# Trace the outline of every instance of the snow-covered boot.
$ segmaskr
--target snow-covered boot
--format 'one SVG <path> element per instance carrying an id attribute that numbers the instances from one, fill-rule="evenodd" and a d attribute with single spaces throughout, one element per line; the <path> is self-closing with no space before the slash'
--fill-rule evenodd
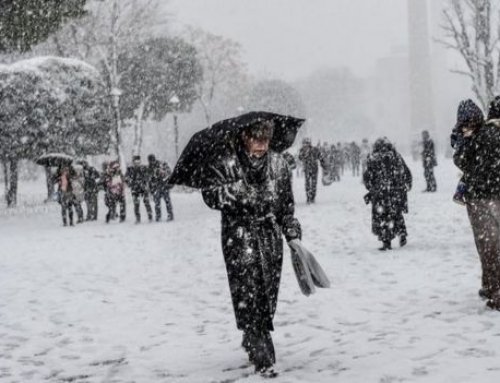
<path id="1" fill-rule="evenodd" d="M 378 249 L 381 251 L 391 250 L 392 249 L 391 245 L 391 241 L 383 241 L 383 244 L 381 248 Z"/>
<path id="2" fill-rule="evenodd" d="M 407 243 L 407 236 L 404 234 L 402 234 L 399 241 L 400 247 L 404 247 Z"/>
<path id="3" fill-rule="evenodd" d="M 487 299 L 491 299 L 492 294 L 491 293 L 488 289 L 482 288 L 480 290 L 479 288 L 478 294 L 480 298 L 487 300 Z"/>

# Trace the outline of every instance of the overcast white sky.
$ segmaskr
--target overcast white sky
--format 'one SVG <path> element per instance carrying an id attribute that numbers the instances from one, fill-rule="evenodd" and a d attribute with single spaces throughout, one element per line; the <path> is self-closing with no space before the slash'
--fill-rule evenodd
<path id="1" fill-rule="evenodd" d="M 351 68 L 355 74 L 366 75 L 370 73 L 377 59 L 386 55 L 396 46 L 406 45 L 407 27 L 406 0 L 170 0 L 168 6 L 178 23 L 198 26 L 211 32 L 229 37 L 241 43 L 243 47 L 244 58 L 248 63 L 251 72 L 260 75 L 272 75 L 291 80 L 308 74 L 317 68 L 333 66 L 346 66 Z"/>

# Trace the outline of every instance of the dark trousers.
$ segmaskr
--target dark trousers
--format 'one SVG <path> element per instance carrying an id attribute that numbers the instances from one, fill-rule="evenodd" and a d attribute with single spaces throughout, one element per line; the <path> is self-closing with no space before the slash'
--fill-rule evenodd
<path id="1" fill-rule="evenodd" d="M 167 215 L 167 220 L 173 220 L 173 210 L 168 188 L 163 190 L 159 190 L 155 191 L 153 195 L 155 210 L 155 217 L 158 222 L 161 218 L 161 203 L 163 199 L 166 205 Z"/>
<path id="2" fill-rule="evenodd" d="M 147 192 L 132 192 L 132 196 L 133 200 L 135 217 L 136 217 L 136 221 L 140 221 L 141 220 L 140 209 L 140 198 L 142 195 L 143 202 L 147 212 L 148 218 L 150 220 L 152 220 L 152 209 L 150 204 L 149 193 Z"/>
<path id="3" fill-rule="evenodd" d="M 318 169 L 314 169 L 310 170 L 308 168 L 305 172 L 305 184 L 307 200 L 308 203 L 314 202 L 316 195 L 317 190 L 318 174 Z"/>
<path id="4" fill-rule="evenodd" d="M 78 223 L 82 223 L 83 221 L 83 209 L 80 201 L 75 198 L 74 197 L 73 204 L 73 205 L 77 214 L 77 221 Z"/>
<path id="5" fill-rule="evenodd" d="M 486 290 L 490 293 L 500 293 L 500 200 L 474 200 L 467 203 L 467 210 L 481 264 L 482 270 L 482 288 Z"/>
<path id="6" fill-rule="evenodd" d="M 64 226 L 67 226 L 68 222 L 68 217 L 69 219 L 69 224 L 73 226 L 73 212 L 74 198 L 71 192 L 59 192 L 61 193 L 60 197 L 61 211 L 63 223 Z"/>
<path id="7" fill-rule="evenodd" d="M 398 235 L 403 236 L 407 236 L 407 231 L 403 213 L 400 209 L 396 214 L 395 218 L 394 223 L 395 234 Z"/>
<path id="8" fill-rule="evenodd" d="M 352 163 L 352 175 L 355 176 L 359 176 L 360 172 L 360 163 L 355 161 L 353 162 Z"/>
<path id="9" fill-rule="evenodd" d="M 434 174 L 434 168 L 429 166 L 425 166 L 427 167 L 424 167 L 424 176 L 427 184 L 426 191 L 431 192 L 435 192 L 437 189 L 437 185 L 436 180 Z"/>
<path id="10" fill-rule="evenodd" d="M 87 208 L 87 215 L 86 219 L 89 220 L 97 220 L 98 212 L 98 193 L 96 192 L 87 192 L 85 195 L 85 200 Z"/>
<path id="11" fill-rule="evenodd" d="M 108 213 L 106 215 L 106 223 L 115 218 L 116 214 L 116 208 L 118 204 L 120 207 L 120 221 L 123 222 L 126 217 L 126 210 L 125 199 L 124 195 L 109 194 L 107 198 Z"/>

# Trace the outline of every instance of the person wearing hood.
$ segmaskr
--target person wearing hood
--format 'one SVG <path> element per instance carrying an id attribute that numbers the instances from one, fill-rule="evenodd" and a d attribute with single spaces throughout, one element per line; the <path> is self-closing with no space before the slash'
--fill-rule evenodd
<path id="1" fill-rule="evenodd" d="M 497 96 L 490 105 L 488 116 L 486 123 L 481 109 L 470 99 L 460 102 L 457 113 L 457 122 L 451 136 L 451 142 L 455 150 L 453 157 L 455 165 L 463 171 L 462 181 L 464 185 L 464 199 L 473 233 L 482 268 L 481 287 L 479 291 L 480 297 L 487 300 L 487 306 L 496 310 L 500 310 L 500 170 L 500 120 L 500 97 Z"/>
<path id="2" fill-rule="evenodd" d="M 412 188 L 412 175 L 404 160 L 391 143 L 384 137 L 376 141 L 367 162 L 367 168 L 363 176 L 363 182 L 369 193 L 365 196 L 365 203 L 372 203 L 372 231 L 382 243 L 381 251 L 392 250 L 391 242 L 396 236 L 400 236 L 400 246 L 405 246 L 407 242 L 407 232 L 403 214 L 408 212 L 407 192 Z"/>
<path id="3" fill-rule="evenodd" d="M 273 320 L 277 305 L 283 258 L 283 246 L 282 235 L 288 242 L 301 238 L 300 224 L 294 216 L 294 200 L 291 185 L 291 176 L 286 159 L 280 154 L 269 149 L 275 126 L 270 122 L 257 122 L 243 129 L 236 145 L 236 150 L 220 158 L 211 166 L 214 175 L 225 182 L 221 185 L 202 189 L 203 199 L 209 207 L 221 211 L 222 221 L 222 245 L 237 328 L 243 332 L 243 340 L 242 344 L 257 372 L 267 376 L 276 375 L 272 368 L 275 361 L 275 353 L 271 333 L 274 329 Z"/>
<path id="4" fill-rule="evenodd" d="M 120 216 L 120 222 L 124 222 L 126 218 L 125 186 L 125 182 L 124 177 L 121 171 L 119 161 L 116 160 L 109 163 L 108 168 L 103 178 L 103 182 L 105 189 L 106 203 L 108 210 L 105 220 L 107 224 L 116 217 L 117 206 L 119 205 L 120 209 L 119 218 Z"/>

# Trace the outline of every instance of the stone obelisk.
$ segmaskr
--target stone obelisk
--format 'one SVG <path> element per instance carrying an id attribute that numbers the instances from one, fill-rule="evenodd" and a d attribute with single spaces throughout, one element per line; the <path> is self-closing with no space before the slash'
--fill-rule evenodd
<path id="1" fill-rule="evenodd" d="M 407 0 L 408 12 L 409 38 L 409 58 L 410 108 L 411 132 L 414 134 L 423 130 L 427 130 L 431 132 L 431 136 L 435 128 L 434 107 L 432 84 L 432 74 L 428 14 L 426 0 Z"/>

